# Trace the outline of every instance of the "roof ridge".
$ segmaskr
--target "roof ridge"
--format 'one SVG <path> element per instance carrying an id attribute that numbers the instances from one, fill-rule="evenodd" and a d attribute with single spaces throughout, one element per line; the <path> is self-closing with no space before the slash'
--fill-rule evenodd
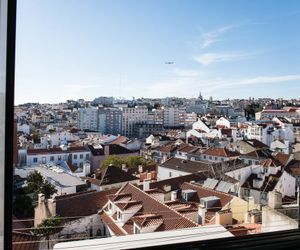
<path id="1" fill-rule="evenodd" d="M 127 183 L 131 186 L 132 186 L 140 192 L 144 193 L 146 195 L 152 199 L 153 200 L 160 203 L 161 204 L 168 209 L 169 209 L 179 215 L 180 217 L 185 219 L 189 221 L 194 224 L 194 225 L 199 226 L 199 225 L 195 223 L 195 222 L 188 218 L 184 216 L 175 210 L 168 206 L 152 196 L 148 194 L 134 185 L 130 183 Z"/>

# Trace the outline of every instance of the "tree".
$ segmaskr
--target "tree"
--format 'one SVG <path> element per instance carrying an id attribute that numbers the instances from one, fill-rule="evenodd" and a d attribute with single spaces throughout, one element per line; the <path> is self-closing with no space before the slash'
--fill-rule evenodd
<path id="1" fill-rule="evenodd" d="M 130 156 L 126 158 L 126 161 L 128 168 L 136 167 L 140 165 L 146 166 L 147 164 L 147 160 L 141 156 Z"/>
<path id="2" fill-rule="evenodd" d="M 249 119 L 253 117 L 255 117 L 255 113 L 261 111 L 262 109 L 262 108 L 259 103 L 253 103 L 251 104 L 246 106 L 245 110 L 244 108 L 245 114 L 245 116 Z"/>
<path id="3" fill-rule="evenodd" d="M 44 178 L 42 176 L 39 172 L 35 170 L 35 171 L 30 173 L 27 178 L 26 180 L 27 184 L 27 191 L 30 193 L 34 193 L 42 186 L 44 182 Z"/>
<path id="4" fill-rule="evenodd" d="M 52 235 L 60 232 L 63 228 L 62 223 L 59 217 L 54 216 L 43 220 L 35 229 L 34 231 L 35 235 L 46 238 L 47 242 L 48 249 L 50 248 L 50 244 L 49 239 L 50 241 L 50 235 Z"/>
<path id="5" fill-rule="evenodd" d="M 18 218 L 30 218 L 34 216 L 34 208 L 32 204 L 32 199 L 28 196 L 24 194 L 17 194 L 14 200 L 13 205 L 13 214 Z"/>
<path id="6" fill-rule="evenodd" d="M 34 199 L 36 201 L 39 193 L 43 193 L 44 194 L 46 199 L 50 198 L 51 196 L 52 195 L 57 192 L 54 185 L 53 185 L 43 178 L 43 177 L 39 172 L 35 171 L 31 173 L 30 173 L 27 178 L 27 192 L 29 193 L 33 193 Z"/>
<path id="7" fill-rule="evenodd" d="M 154 164 L 154 162 L 150 160 L 151 161 L 147 160 L 141 156 L 135 156 L 121 157 L 113 155 L 109 155 L 102 163 L 101 168 L 104 169 L 108 167 L 111 164 L 117 167 L 122 167 L 122 164 L 126 164 L 127 167 L 130 168 L 136 167 L 140 165 L 147 166 L 145 165 L 150 165 Z"/>
<path id="8" fill-rule="evenodd" d="M 57 192 L 57 189 L 56 191 L 55 186 L 50 183 L 46 180 L 43 184 L 40 190 L 41 191 L 39 192 L 44 194 L 46 199 L 49 199 L 53 194 Z"/>
<path id="9" fill-rule="evenodd" d="M 121 164 L 126 164 L 126 163 L 125 159 L 118 156 L 112 155 L 110 155 L 102 162 L 101 167 L 101 168 L 105 169 L 106 168 L 111 164 L 117 167 L 121 167 L 123 165 Z"/>

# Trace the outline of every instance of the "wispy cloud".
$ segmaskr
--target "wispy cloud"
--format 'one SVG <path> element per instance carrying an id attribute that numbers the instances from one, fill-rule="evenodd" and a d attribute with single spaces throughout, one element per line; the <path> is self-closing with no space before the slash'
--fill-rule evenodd
<path id="1" fill-rule="evenodd" d="M 202 73 L 198 75 L 192 77 L 180 77 L 175 75 L 167 79 L 160 81 L 154 82 L 148 85 L 146 89 L 147 94 L 152 97 L 157 96 L 163 97 L 168 96 L 174 96 L 189 97 L 196 96 L 200 90 L 207 95 L 215 95 L 220 93 L 225 90 L 229 90 L 233 88 L 241 88 L 244 86 L 261 85 L 265 86 L 275 84 L 283 84 L 292 81 L 300 81 L 300 74 L 285 75 L 271 76 L 260 76 L 245 78 L 239 78 L 241 79 L 233 78 L 211 77 Z M 266 89 L 267 94 L 267 88 Z"/>
<path id="2" fill-rule="evenodd" d="M 245 79 L 237 81 L 234 81 L 224 86 L 234 86 L 245 85 L 264 84 L 268 84 L 273 83 L 284 82 L 300 80 L 300 74 L 296 74 L 294 75 L 290 75 L 272 76 L 260 76 L 253 78 Z"/>
<path id="3" fill-rule="evenodd" d="M 229 26 L 224 26 L 217 29 L 211 30 L 207 32 L 204 32 L 203 29 L 200 29 L 201 34 L 200 41 L 200 48 L 202 49 L 207 47 L 210 46 L 210 45 L 222 40 L 221 37 L 224 33 L 237 27 L 239 26 L 237 25 L 227 25 Z"/>
<path id="4" fill-rule="evenodd" d="M 194 59 L 197 62 L 203 65 L 207 65 L 219 62 L 230 61 L 240 60 L 246 58 L 254 54 L 249 53 L 239 52 L 223 52 L 221 53 L 205 53 L 198 56 L 195 56 Z"/>

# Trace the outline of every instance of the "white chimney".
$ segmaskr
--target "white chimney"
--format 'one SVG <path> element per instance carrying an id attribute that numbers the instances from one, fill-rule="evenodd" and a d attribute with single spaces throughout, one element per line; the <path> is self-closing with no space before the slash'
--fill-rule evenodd
<path id="1" fill-rule="evenodd" d="M 144 179 L 143 184 L 143 190 L 146 191 L 150 189 L 150 181 L 152 180 L 148 179 Z"/>
<path id="2" fill-rule="evenodd" d="M 199 206 L 198 204 L 198 224 L 203 225 L 205 224 L 205 218 L 207 210 L 206 207 L 200 204 Z"/>
<path id="3" fill-rule="evenodd" d="M 128 171 L 126 164 L 122 164 L 122 170 L 126 172 Z"/>
<path id="4" fill-rule="evenodd" d="M 140 165 L 138 167 L 138 172 L 141 173 L 143 172 L 143 167 L 144 166 Z"/>
<path id="5" fill-rule="evenodd" d="M 84 176 L 86 176 L 90 174 L 91 173 L 90 168 L 90 163 L 86 162 L 83 164 L 83 172 Z"/>
<path id="6" fill-rule="evenodd" d="M 39 195 L 38 193 L 38 203 L 40 204 L 44 202 L 45 201 L 45 197 L 44 194 L 40 193 Z"/>
<path id="7" fill-rule="evenodd" d="M 173 191 L 171 193 L 171 201 L 173 201 L 177 200 L 177 190 Z"/>
<path id="8" fill-rule="evenodd" d="M 278 192 L 275 189 L 274 191 L 270 191 L 268 194 L 268 206 L 274 209 L 279 208 L 281 208 L 282 204 L 282 194 Z"/>

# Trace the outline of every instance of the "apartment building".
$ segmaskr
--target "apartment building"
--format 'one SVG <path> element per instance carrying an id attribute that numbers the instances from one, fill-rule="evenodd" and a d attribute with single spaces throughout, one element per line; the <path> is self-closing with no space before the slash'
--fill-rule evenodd
<path id="1" fill-rule="evenodd" d="M 165 127 L 173 128 L 174 127 L 184 127 L 185 123 L 186 109 L 183 107 L 166 107 L 165 109 L 164 107 L 163 125 Z"/>
<path id="2" fill-rule="evenodd" d="M 122 111 L 117 108 L 100 108 L 90 107 L 88 108 L 80 108 L 78 114 L 78 128 L 84 130 L 96 131 L 100 132 L 104 134 L 112 134 L 116 135 L 121 133 L 122 123 Z"/>
<path id="3" fill-rule="evenodd" d="M 82 130 L 98 131 L 98 108 L 92 107 L 88 107 L 90 108 L 80 108 L 78 111 L 78 128 Z"/>
<path id="4" fill-rule="evenodd" d="M 147 107 L 143 106 L 137 106 L 133 108 L 127 108 L 129 107 L 122 108 L 122 135 L 126 136 L 127 137 L 133 137 L 134 135 L 135 129 L 135 125 L 138 123 L 142 123 L 147 121 L 148 119 L 148 111 Z"/>

